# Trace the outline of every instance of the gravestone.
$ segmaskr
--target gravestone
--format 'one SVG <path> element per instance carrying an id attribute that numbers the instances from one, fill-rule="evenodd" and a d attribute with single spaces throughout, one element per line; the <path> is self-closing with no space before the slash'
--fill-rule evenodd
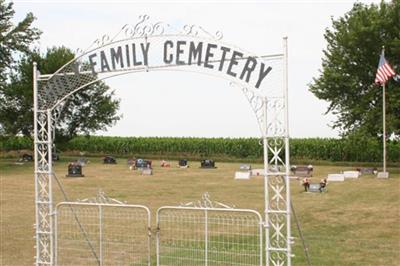
<path id="1" fill-rule="evenodd" d="M 28 162 L 33 161 L 33 156 L 28 154 L 23 154 L 21 158 L 23 162 Z"/>
<path id="2" fill-rule="evenodd" d="M 265 169 L 252 169 L 251 171 L 251 175 L 254 176 L 264 176 L 265 171 L 263 170 Z"/>
<path id="3" fill-rule="evenodd" d="M 240 164 L 239 170 L 240 169 L 242 171 L 250 171 L 252 169 L 251 166 L 252 165 L 246 164 Z"/>
<path id="4" fill-rule="evenodd" d="M 202 160 L 201 163 L 201 168 L 207 169 L 211 169 L 216 168 L 215 166 L 215 162 L 213 160 L 205 159 L 206 160 Z"/>
<path id="5" fill-rule="evenodd" d="M 343 174 L 345 178 L 358 178 L 360 174 L 360 172 L 358 171 L 344 171 Z"/>
<path id="6" fill-rule="evenodd" d="M 141 159 L 137 159 L 135 162 L 135 168 L 138 169 L 143 169 L 147 168 L 151 169 L 152 167 L 152 161 L 148 160 Z"/>
<path id="7" fill-rule="evenodd" d="M 236 171 L 235 174 L 235 179 L 240 180 L 248 180 L 250 179 L 251 175 L 250 171 L 245 172 L 241 171 Z"/>
<path id="8" fill-rule="evenodd" d="M 189 167 L 188 162 L 188 160 L 184 159 L 180 159 L 182 160 L 179 160 L 178 164 L 179 168 L 187 168 Z"/>
<path id="9" fill-rule="evenodd" d="M 268 168 L 270 172 L 280 172 L 281 168 L 280 166 L 272 165 L 270 166 L 268 167 L 270 168 Z"/>
<path id="10" fill-rule="evenodd" d="M 308 192 L 316 192 L 320 193 L 320 184 L 317 184 L 313 183 L 315 184 L 310 184 L 308 188 Z"/>
<path id="11" fill-rule="evenodd" d="M 110 156 L 106 156 L 105 158 L 104 156 L 103 163 L 106 164 L 115 164 L 117 163 L 115 158 L 114 158 Z"/>
<path id="12" fill-rule="evenodd" d="M 378 178 L 389 178 L 389 172 L 378 172 L 377 177 Z"/>
<path id="13" fill-rule="evenodd" d="M 153 170 L 150 168 L 144 168 L 141 170 L 141 174 L 144 175 L 152 175 L 153 174 Z"/>
<path id="14" fill-rule="evenodd" d="M 291 168 L 292 173 L 297 176 L 302 177 L 312 177 L 313 170 L 313 166 L 311 165 L 306 165 L 308 166 L 302 165 L 299 166 L 293 165 Z"/>
<path id="15" fill-rule="evenodd" d="M 82 173 L 82 167 L 79 163 L 75 162 L 73 162 L 68 165 L 68 175 L 67 173 L 66 177 L 84 177 L 84 175 Z"/>
<path id="16" fill-rule="evenodd" d="M 79 158 L 77 161 L 78 164 L 82 166 L 84 166 L 89 163 L 88 159 L 84 158 Z"/>
<path id="17" fill-rule="evenodd" d="M 344 175 L 342 174 L 328 174 L 327 181 L 330 182 L 343 182 L 344 180 Z"/>
<path id="18" fill-rule="evenodd" d="M 358 171 L 362 174 L 377 174 L 377 168 L 365 167 L 361 167 L 363 168 L 357 168 L 357 172 Z"/>

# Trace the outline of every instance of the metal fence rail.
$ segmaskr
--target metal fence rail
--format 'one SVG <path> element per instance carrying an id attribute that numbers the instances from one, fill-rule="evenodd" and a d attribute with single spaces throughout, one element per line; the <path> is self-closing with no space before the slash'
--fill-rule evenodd
<path id="1" fill-rule="evenodd" d="M 157 210 L 157 224 L 158 228 L 157 239 L 157 265 L 172 265 L 176 266 L 183 265 L 251 265 L 262 265 L 263 261 L 262 238 L 262 219 L 259 213 L 253 210 L 243 209 L 208 208 L 186 207 L 174 207 L 166 206 Z"/>
<path id="2" fill-rule="evenodd" d="M 150 265 L 150 212 L 147 207 L 139 205 L 128 205 L 96 203 L 90 203 L 64 202 L 57 205 L 56 212 L 56 265 L 136 265 Z"/>

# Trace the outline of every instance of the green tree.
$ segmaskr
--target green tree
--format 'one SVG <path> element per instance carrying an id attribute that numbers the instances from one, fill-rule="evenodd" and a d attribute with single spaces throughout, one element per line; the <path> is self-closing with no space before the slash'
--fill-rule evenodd
<path id="1" fill-rule="evenodd" d="M 9 73 L 14 65 L 16 53 L 25 53 L 29 52 L 29 45 L 40 37 L 40 31 L 32 26 L 32 24 L 35 18 L 32 13 L 28 13 L 23 20 L 15 25 L 11 21 L 15 13 L 12 2 L 6 4 L 5 0 L 0 0 L 0 89 L 4 87 L 6 83 L 7 77 L 6 73 Z M 0 92 L 0 98 L 1 96 L 1 90 Z"/>
<path id="2" fill-rule="evenodd" d="M 379 5 L 365 5 L 357 2 L 351 10 L 342 17 L 332 21 L 332 29 L 327 29 L 324 36 L 328 44 L 324 52 L 321 74 L 318 78 L 314 78 L 309 90 L 318 98 L 330 102 L 327 111 L 337 115 L 338 119 L 334 122 L 333 127 L 340 129 L 342 135 L 348 135 L 356 132 L 375 137 L 382 134 L 382 88 L 374 83 L 375 76 L 382 47 L 385 46 L 385 57 L 394 69 L 400 72 L 400 0 L 389 2 L 382 1 Z M 388 134 L 400 135 L 400 84 L 391 79 L 387 84 L 386 100 L 387 104 L 387 116 L 386 121 Z"/>
<path id="3" fill-rule="evenodd" d="M 47 49 L 46 54 L 42 55 L 36 51 L 22 58 L 17 67 L 15 72 L 10 77 L 10 81 L 3 91 L 3 95 L 4 101 L 0 103 L 0 122 L 8 135 L 13 135 L 22 134 L 26 136 L 31 136 L 33 131 L 33 94 L 32 90 L 33 78 L 33 61 L 37 62 L 38 68 L 42 74 L 52 74 L 69 61 L 74 58 L 74 54 L 68 49 L 63 47 Z M 103 130 L 120 119 L 120 116 L 116 114 L 119 107 L 119 100 L 113 99 L 114 93 L 104 82 L 98 82 L 78 92 L 66 99 L 59 116 L 57 120 L 56 140 L 67 140 L 79 134 L 89 134 L 99 130 Z"/>

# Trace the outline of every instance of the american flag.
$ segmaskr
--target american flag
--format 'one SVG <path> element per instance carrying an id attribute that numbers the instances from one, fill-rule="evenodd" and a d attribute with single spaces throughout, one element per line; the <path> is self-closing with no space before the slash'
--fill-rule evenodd
<path id="1" fill-rule="evenodd" d="M 389 78 L 395 75 L 395 73 L 391 66 L 389 65 L 385 59 L 383 51 L 380 57 L 379 63 L 375 79 L 375 83 L 384 84 L 389 80 Z"/>

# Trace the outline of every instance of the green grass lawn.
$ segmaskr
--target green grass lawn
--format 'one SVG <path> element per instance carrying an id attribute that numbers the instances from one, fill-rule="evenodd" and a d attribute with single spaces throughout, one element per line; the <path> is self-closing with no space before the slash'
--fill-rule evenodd
<path id="1" fill-rule="evenodd" d="M 291 180 L 291 190 L 293 203 L 306 240 L 311 258 L 312 265 L 398 265 L 400 258 L 400 169 L 391 169 L 390 179 L 378 179 L 371 175 L 364 175 L 358 179 L 328 184 L 328 193 L 304 193 L 299 181 Z M 263 213 L 263 177 L 256 177 L 250 180 L 233 180 L 234 173 L 239 167 L 239 163 L 217 163 L 217 170 L 201 170 L 198 162 L 192 162 L 190 169 L 179 169 L 175 167 L 178 162 L 172 162 L 172 168 L 159 168 L 159 161 L 154 161 L 155 167 L 153 176 L 142 176 L 135 172 L 129 171 L 125 159 L 119 159 L 117 165 L 103 165 L 99 158 L 91 158 L 91 162 L 84 169 L 85 178 L 65 178 L 68 162 L 64 161 L 55 163 L 55 172 L 63 184 L 69 196 L 72 200 L 94 197 L 100 188 L 110 197 L 133 204 L 142 204 L 148 206 L 152 212 L 152 224 L 155 225 L 155 213 L 158 208 L 165 205 L 172 205 L 199 200 L 204 192 L 210 192 L 211 199 L 241 208 L 253 209 Z M 0 204 L 1 212 L 0 265 L 32 265 L 34 253 L 34 187 L 33 164 L 15 165 L 12 159 L 0 159 Z M 329 173 L 336 173 L 344 170 L 353 169 L 359 165 L 354 163 L 354 167 L 346 166 L 315 166 L 313 182 L 317 182 Z M 292 230 L 295 237 L 293 265 L 306 265 L 304 254 L 298 234 L 293 221 Z M 54 202 L 59 202 L 63 200 L 60 190 L 54 185 Z"/>

